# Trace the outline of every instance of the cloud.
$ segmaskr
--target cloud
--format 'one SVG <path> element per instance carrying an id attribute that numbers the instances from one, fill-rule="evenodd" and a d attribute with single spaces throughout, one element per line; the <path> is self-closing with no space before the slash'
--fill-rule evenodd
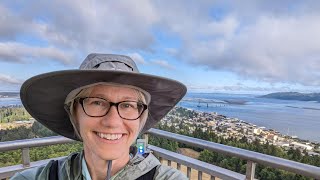
<path id="1" fill-rule="evenodd" d="M 158 66 L 171 70 L 176 69 L 174 67 L 170 65 L 167 61 L 163 60 L 159 60 L 161 59 L 157 60 L 151 60 L 152 63 Z"/>
<path id="2" fill-rule="evenodd" d="M 22 84 L 23 81 L 15 78 L 8 75 L 2 74 L 0 74 L 0 83 L 15 85 L 19 85 Z"/>
<path id="3" fill-rule="evenodd" d="M 225 71 L 233 73 L 244 79 L 248 79 L 272 83 L 297 83 L 308 86 L 320 86 L 320 37 L 317 35 L 320 30 L 320 14 L 313 9 L 320 9 L 319 3 L 315 3 L 313 8 L 313 1 L 308 1 L 311 3 L 300 3 L 292 4 L 287 1 L 279 3 L 259 3 L 246 1 L 241 5 L 233 5 L 228 0 L 225 4 L 219 1 L 219 7 L 222 12 L 209 16 L 210 8 L 204 7 L 205 3 L 200 5 L 192 4 L 196 7 L 191 12 L 184 6 L 179 7 L 176 13 L 169 7 L 162 19 L 163 24 L 174 34 L 180 37 L 182 42 L 180 48 L 175 53 L 177 58 L 196 66 L 203 67 L 216 71 Z M 211 3 L 208 7 L 214 7 Z M 202 13 L 197 9 L 203 9 Z M 175 4 L 172 8 L 176 8 Z M 307 9 L 311 11 L 304 11 Z"/>
<path id="4" fill-rule="evenodd" d="M 138 52 L 157 53 L 155 47 L 159 47 L 156 31 L 178 39 L 179 43 L 178 47 L 168 45 L 163 51 L 181 60 L 196 66 L 205 67 L 214 71 L 226 71 L 236 74 L 242 78 L 272 83 L 282 82 L 312 86 L 320 86 L 320 35 L 318 37 L 320 16 L 319 10 L 320 2 L 311 0 L 296 2 L 285 0 L 280 2 L 258 1 L 246 1 L 236 2 L 228 0 L 224 1 L 203 1 L 199 2 L 171 1 L 155 1 L 143 0 L 138 3 L 134 1 L 86 1 L 79 4 L 77 0 L 65 1 L 29 1 L 24 4 L 22 9 L 15 10 L 9 5 L 12 1 L 4 1 L 0 6 L 1 15 L 0 24 L 6 24 L 0 27 L 0 60 L 11 62 L 24 62 L 31 59 L 48 59 L 55 60 L 63 64 L 68 64 L 72 58 L 71 54 L 86 54 L 90 52 Z M 21 42 L 17 43 L 16 40 L 25 35 L 38 39 L 46 45 L 40 46 L 28 45 Z M 163 67 L 172 69 L 168 62 L 161 60 L 153 60 L 152 62 Z M 131 56 L 139 63 L 147 63 L 139 53 L 132 53 Z"/>
<path id="5" fill-rule="evenodd" d="M 165 52 L 168 54 L 172 56 L 177 56 L 178 54 L 178 50 L 175 48 L 165 48 Z"/>
<path id="6" fill-rule="evenodd" d="M 65 52 L 53 47 L 35 47 L 29 46 L 25 44 L 11 42 L 5 43 L 1 43 L 0 41 L 0 61 L 11 62 L 22 63 L 26 63 L 27 61 L 31 61 L 34 59 L 45 59 L 56 60 L 63 64 L 67 65 L 73 63 L 74 57 Z"/>
<path id="7" fill-rule="evenodd" d="M 224 70 L 236 73 L 238 75 L 245 78 L 259 80 L 267 82 L 280 82 L 299 83 L 305 85 L 320 85 L 320 77 L 319 73 L 320 61 L 320 39 L 317 35 L 320 30 L 320 25 L 314 22 L 320 21 L 320 16 L 302 16 L 300 17 L 283 17 L 279 18 L 267 17 L 262 17 L 258 19 L 256 23 L 245 27 L 231 39 L 223 38 L 219 40 L 199 41 L 195 41 L 185 44 L 183 52 L 190 52 L 187 57 L 189 62 L 200 65 L 204 65 L 214 70 Z"/>
<path id="8" fill-rule="evenodd" d="M 14 36 L 18 33 L 19 29 L 23 29 L 21 25 L 24 24 L 22 20 L 21 22 L 17 17 L 13 16 L 11 12 L 0 4 L 0 11 L 1 13 L 0 24 L 2 24 L 1 28 L 0 26 L 0 35 L 1 39 L 13 39 Z M 12 21 L 16 22 L 20 22 L 18 23 L 12 23 Z"/>
<path id="9" fill-rule="evenodd" d="M 101 51 L 137 49 L 148 49 L 155 39 L 150 32 L 150 28 L 157 19 L 152 4 L 146 0 L 140 1 L 138 5 L 136 2 L 114 1 L 87 1 L 80 4 L 76 0 L 66 1 L 59 0 L 57 1 L 31 1 L 22 12 L 20 17 L 25 16 L 37 24 L 34 27 L 33 31 L 37 33 L 49 43 L 58 46 L 83 50 L 84 51 L 93 51 L 91 50 Z"/>
<path id="10" fill-rule="evenodd" d="M 142 56 L 138 53 L 130 53 L 126 55 L 130 56 L 136 63 L 145 64 L 146 64 L 146 62 Z"/>
<path id="11" fill-rule="evenodd" d="M 51 58 L 53 52 L 57 53 L 55 60 L 68 64 L 68 57 L 72 54 L 77 54 L 80 56 L 93 52 L 105 52 L 141 50 L 150 51 L 150 47 L 154 42 L 154 38 L 151 31 L 153 24 L 158 20 L 153 6 L 148 0 L 141 0 L 138 5 L 136 2 L 114 1 L 109 2 L 101 1 L 87 1 L 80 4 L 76 0 L 66 1 L 59 0 L 53 2 L 44 0 L 40 2 L 36 1 L 30 1 L 25 5 L 23 9 L 16 10 L 13 5 L 15 2 L 6 1 L 0 4 L 0 10 L 2 18 L 0 18 L 0 24 L 5 24 L 5 26 L 0 26 L 0 42 L 3 41 L 2 46 L 18 42 L 16 40 L 22 37 L 26 37 L 31 38 L 31 41 L 39 41 L 44 44 L 39 47 L 28 47 L 28 42 L 19 45 L 25 49 L 47 51 L 42 53 Z M 23 62 L 22 57 L 13 51 L 2 52 L 3 61 Z M 42 54 L 38 51 L 30 56 L 38 56 L 35 54 Z M 26 55 L 25 51 L 18 54 Z"/>

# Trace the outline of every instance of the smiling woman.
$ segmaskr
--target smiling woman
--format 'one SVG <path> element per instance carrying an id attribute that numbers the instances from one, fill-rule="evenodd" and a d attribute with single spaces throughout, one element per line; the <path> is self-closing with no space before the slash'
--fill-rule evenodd
<path id="1" fill-rule="evenodd" d="M 66 158 L 56 161 L 51 161 L 47 165 L 18 173 L 11 179 L 95 179 L 99 180 L 110 179 L 187 179 L 181 172 L 163 165 L 151 154 L 139 155 L 133 145 L 138 135 L 143 133 L 152 127 L 178 103 L 186 93 L 186 87 L 182 84 L 173 80 L 146 74 L 139 73 L 135 64 L 128 56 L 104 54 L 89 54 L 78 70 L 66 70 L 42 74 L 29 79 L 21 86 L 21 100 L 27 111 L 38 121 L 57 133 L 72 139 L 83 141 L 83 152 L 72 154 Z M 54 170 L 56 176 L 51 176 Z"/>

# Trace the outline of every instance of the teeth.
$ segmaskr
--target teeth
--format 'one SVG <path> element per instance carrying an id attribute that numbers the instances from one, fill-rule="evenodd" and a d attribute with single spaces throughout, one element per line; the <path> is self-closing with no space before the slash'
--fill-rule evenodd
<path id="1" fill-rule="evenodd" d="M 107 139 L 110 140 L 116 140 L 121 138 L 122 136 L 122 134 L 106 134 L 98 132 L 97 131 L 97 135 L 101 138 Z"/>

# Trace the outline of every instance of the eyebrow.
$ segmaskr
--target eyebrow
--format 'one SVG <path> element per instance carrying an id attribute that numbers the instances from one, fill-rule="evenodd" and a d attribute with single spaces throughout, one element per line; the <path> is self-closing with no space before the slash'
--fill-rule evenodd
<path id="1" fill-rule="evenodd" d="M 127 96 L 123 96 L 122 98 L 121 96 L 121 99 L 128 100 L 132 100 L 139 101 L 138 98 L 138 97 Z M 101 94 L 94 94 L 89 96 L 94 97 L 99 97 L 107 100 L 110 101 L 109 98 L 108 99 L 105 95 Z"/>

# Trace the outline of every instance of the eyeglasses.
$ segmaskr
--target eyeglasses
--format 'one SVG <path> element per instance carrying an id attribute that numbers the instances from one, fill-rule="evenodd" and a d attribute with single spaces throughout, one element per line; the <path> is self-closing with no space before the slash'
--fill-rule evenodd
<path id="1" fill-rule="evenodd" d="M 91 117 L 101 117 L 106 116 L 112 106 L 116 106 L 117 111 L 120 117 L 127 120 L 135 120 L 139 118 L 142 114 L 148 107 L 147 105 L 142 103 L 143 102 L 129 101 L 123 101 L 115 103 L 111 102 L 108 101 L 102 98 L 96 97 L 86 97 L 82 98 L 79 98 L 78 101 L 81 105 L 86 115 L 90 116 Z"/>

